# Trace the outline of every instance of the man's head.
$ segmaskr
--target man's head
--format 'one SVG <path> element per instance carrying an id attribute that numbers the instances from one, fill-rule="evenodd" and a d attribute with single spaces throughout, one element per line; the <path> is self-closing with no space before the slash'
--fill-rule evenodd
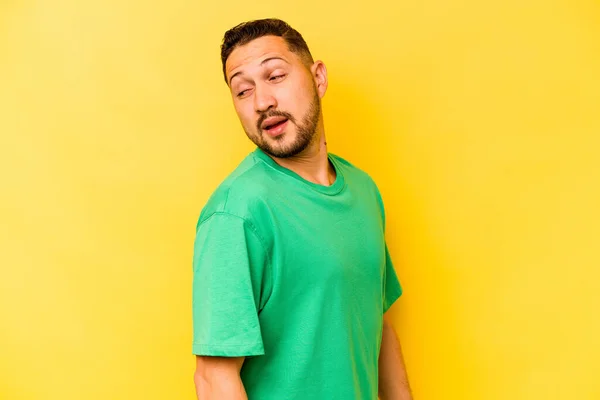
<path id="1" fill-rule="evenodd" d="M 280 158 L 292 157 L 302 152 L 318 137 L 317 132 L 321 116 L 321 99 L 324 95 L 327 87 L 327 76 L 325 66 L 321 61 L 314 62 L 307 45 L 300 34 L 283 21 L 275 19 L 263 19 L 240 24 L 225 33 L 221 50 L 224 78 L 231 91 L 235 109 L 247 135 L 257 146 L 267 153 Z"/>

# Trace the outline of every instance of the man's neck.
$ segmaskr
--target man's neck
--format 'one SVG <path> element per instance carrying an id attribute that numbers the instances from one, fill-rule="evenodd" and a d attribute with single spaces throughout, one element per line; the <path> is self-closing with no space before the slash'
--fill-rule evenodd
<path id="1" fill-rule="evenodd" d="M 336 174 L 334 169 L 329 163 L 327 147 L 324 131 L 317 135 L 316 140 L 312 143 L 302 152 L 295 156 L 287 158 L 280 158 L 272 157 L 277 163 L 283 167 L 291 170 L 308 181 L 325 186 L 330 186 L 336 180 Z"/>

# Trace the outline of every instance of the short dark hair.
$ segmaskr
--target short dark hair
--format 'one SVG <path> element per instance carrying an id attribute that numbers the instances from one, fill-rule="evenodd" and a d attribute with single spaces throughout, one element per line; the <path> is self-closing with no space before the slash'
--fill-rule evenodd
<path id="1" fill-rule="evenodd" d="M 299 32 L 294 29 L 287 23 L 279 19 L 270 18 L 244 22 L 232 28 L 225 33 L 221 47 L 221 58 L 224 78 L 227 84 L 226 68 L 225 67 L 227 59 L 236 47 L 244 45 L 257 38 L 270 35 L 282 37 L 288 45 L 288 49 L 301 57 L 307 64 L 313 62 L 313 58 L 305 41 Z"/>

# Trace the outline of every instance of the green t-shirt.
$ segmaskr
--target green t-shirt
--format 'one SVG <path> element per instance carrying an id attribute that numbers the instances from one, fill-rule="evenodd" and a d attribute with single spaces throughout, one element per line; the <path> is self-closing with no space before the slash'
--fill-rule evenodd
<path id="1" fill-rule="evenodd" d="M 230 357 L 247 356 L 241 371 L 241 378 L 250 400 L 376 400 L 378 388 L 378 361 L 382 332 L 382 315 L 402 293 L 385 241 L 385 222 L 383 202 L 375 183 L 367 174 L 340 157 L 329 153 L 329 159 L 336 171 L 336 181 L 330 186 L 314 184 L 278 164 L 258 148 L 249 154 L 213 194 L 203 209 L 198 222 L 193 261 L 193 354 Z"/>

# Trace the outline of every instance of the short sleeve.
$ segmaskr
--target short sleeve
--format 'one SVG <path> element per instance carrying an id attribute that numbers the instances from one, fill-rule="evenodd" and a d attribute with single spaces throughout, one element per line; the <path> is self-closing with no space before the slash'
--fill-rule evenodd
<path id="1" fill-rule="evenodd" d="M 383 312 L 385 313 L 397 299 L 401 296 L 403 291 L 394 268 L 393 263 L 386 243 L 385 248 L 386 262 L 384 275 L 383 300 Z"/>
<path id="2" fill-rule="evenodd" d="M 265 248 L 253 226 L 247 221 L 235 215 L 224 213 L 216 213 L 199 224 L 194 245 L 193 268 L 192 308 L 193 318 L 193 354 L 200 355 L 235 357 L 263 355 L 264 351 L 258 314 L 269 289 L 268 258 Z"/>
<path id="3" fill-rule="evenodd" d="M 385 269 L 383 279 L 383 312 L 385 313 L 402 294 L 403 290 L 398 279 L 389 251 L 386 241 L 385 246 Z M 377 199 L 379 204 L 384 232 L 386 223 L 385 209 L 381 195 L 375 183 L 373 182 Z"/>

